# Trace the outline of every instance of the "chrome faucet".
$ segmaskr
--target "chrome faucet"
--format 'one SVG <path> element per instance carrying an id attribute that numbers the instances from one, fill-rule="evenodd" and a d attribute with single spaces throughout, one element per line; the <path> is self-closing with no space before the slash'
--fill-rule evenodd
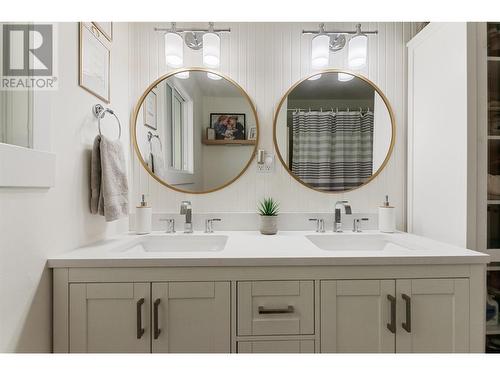
<path id="1" fill-rule="evenodd" d="M 213 218 L 211 219 L 206 219 L 205 222 L 205 233 L 214 233 L 213 224 L 213 222 L 219 222 L 223 220 L 219 218 Z"/>
<path id="2" fill-rule="evenodd" d="M 344 207 L 345 213 L 345 214 L 349 215 L 352 214 L 351 207 L 348 203 L 347 199 L 342 201 L 337 201 L 335 205 L 335 213 L 334 228 L 334 232 L 338 232 L 338 233 L 342 232 L 341 210 L 342 209 L 337 207 L 339 206 Z"/>
<path id="3" fill-rule="evenodd" d="M 180 213 L 181 215 L 185 215 L 184 232 L 185 233 L 193 233 L 192 214 L 192 209 L 191 202 L 189 201 L 182 201 L 180 208 Z"/>

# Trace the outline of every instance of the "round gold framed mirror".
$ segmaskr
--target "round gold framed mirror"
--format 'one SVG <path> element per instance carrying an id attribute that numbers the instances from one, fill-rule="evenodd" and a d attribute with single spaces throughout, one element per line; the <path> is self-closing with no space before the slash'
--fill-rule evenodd
<path id="1" fill-rule="evenodd" d="M 142 165 L 154 179 L 163 185 L 179 192 L 194 194 L 201 194 L 217 191 L 236 181 L 247 169 L 255 156 L 259 137 L 259 123 L 255 106 L 246 91 L 233 80 L 218 72 L 202 68 L 187 68 L 173 71 L 157 79 L 149 85 L 136 104 L 131 121 L 131 135 L 136 153 Z"/>
<path id="2" fill-rule="evenodd" d="M 280 101 L 274 117 L 273 138 L 279 159 L 287 171 L 300 183 L 314 190 L 329 193 L 340 193 L 356 189 L 369 183 L 384 169 L 391 155 L 395 141 L 395 120 L 393 111 L 386 96 L 373 82 L 361 75 L 350 71 L 335 69 L 328 69 L 309 76 L 294 84 L 284 95 Z"/>

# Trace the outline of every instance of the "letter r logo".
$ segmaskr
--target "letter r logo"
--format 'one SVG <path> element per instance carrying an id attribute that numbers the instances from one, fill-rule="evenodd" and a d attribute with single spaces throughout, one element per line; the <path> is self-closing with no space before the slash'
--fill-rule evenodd
<path id="1" fill-rule="evenodd" d="M 44 24 L 4 24 L 2 32 L 3 36 L 3 75 L 8 76 L 51 76 L 53 73 L 53 34 L 52 25 Z"/>

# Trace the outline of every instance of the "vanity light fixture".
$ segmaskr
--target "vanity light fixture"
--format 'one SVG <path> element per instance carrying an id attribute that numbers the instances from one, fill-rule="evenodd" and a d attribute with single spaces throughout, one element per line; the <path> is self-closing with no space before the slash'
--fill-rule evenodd
<path id="1" fill-rule="evenodd" d="M 342 50 L 346 45 L 347 37 L 351 36 L 348 45 L 348 66 L 352 69 L 357 69 L 361 68 L 366 64 L 367 56 L 368 35 L 374 34 L 378 34 L 378 30 L 366 31 L 361 32 L 361 24 L 356 25 L 355 31 L 327 31 L 324 23 L 319 25 L 319 30 L 303 30 L 301 34 L 310 34 L 314 35 L 311 44 L 311 65 L 313 69 L 320 69 L 328 66 L 329 56 L 329 52 L 336 52 Z"/>
<path id="2" fill-rule="evenodd" d="M 361 24 L 356 24 L 356 34 L 349 39 L 348 58 L 348 64 L 350 68 L 354 68 L 358 69 L 366 65 L 367 53 L 367 49 L 368 39 L 367 35 L 361 32 Z"/>
<path id="3" fill-rule="evenodd" d="M 165 33 L 165 58 L 166 64 L 172 67 L 177 68 L 182 67 L 183 63 L 183 41 L 182 37 L 176 30 L 176 24 L 172 22 L 172 28 Z"/>
<path id="4" fill-rule="evenodd" d="M 213 22 L 209 22 L 209 29 L 207 33 L 203 34 L 203 64 L 210 68 L 218 68 L 220 64 L 220 39 L 219 35 L 214 32 L 214 26 Z"/>
<path id="5" fill-rule="evenodd" d="M 175 68 L 179 68 L 183 66 L 183 50 L 184 44 L 191 49 L 195 51 L 202 49 L 202 60 L 204 65 L 213 69 L 218 68 L 220 64 L 220 33 L 230 33 L 232 29 L 214 29 L 214 23 L 210 22 L 208 29 L 190 28 L 177 28 L 175 22 L 172 21 L 171 28 L 162 28 L 154 27 L 155 31 L 165 33 L 165 59 L 167 65 Z M 214 79 L 219 79 L 218 77 Z"/>
<path id="6" fill-rule="evenodd" d="M 311 50 L 311 65 L 313 69 L 321 69 L 327 67 L 329 62 L 329 51 L 330 37 L 325 33 L 325 29 L 324 24 L 321 24 L 319 34 L 313 37 L 312 41 Z"/>

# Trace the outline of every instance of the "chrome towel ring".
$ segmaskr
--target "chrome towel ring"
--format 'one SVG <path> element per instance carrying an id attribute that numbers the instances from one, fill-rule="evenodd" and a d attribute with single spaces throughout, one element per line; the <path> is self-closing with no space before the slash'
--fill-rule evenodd
<path id="1" fill-rule="evenodd" d="M 119 129 L 119 133 L 118 138 L 119 140 L 121 137 L 122 130 L 120 121 L 118 117 L 114 112 L 114 111 L 109 108 L 105 108 L 100 104 L 95 104 L 93 107 L 93 112 L 95 116 L 98 120 L 98 126 L 99 134 L 102 136 L 100 124 L 101 119 L 106 115 L 104 114 L 109 113 L 115 117 L 117 121 Z"/>
<path id="2" fill-rule="evenodd" d="M 153 133 L 150 131 L 148 131 L 147 135 L 148 143 L 149 141 L 151 152 L 152 150 L 152 139 L 155 138 L 158 140 L 160 147 L 161 152 L 162 150 L 162 143 L 160 138 L 159 135 L 155 134 L 154 136 Z"/>

